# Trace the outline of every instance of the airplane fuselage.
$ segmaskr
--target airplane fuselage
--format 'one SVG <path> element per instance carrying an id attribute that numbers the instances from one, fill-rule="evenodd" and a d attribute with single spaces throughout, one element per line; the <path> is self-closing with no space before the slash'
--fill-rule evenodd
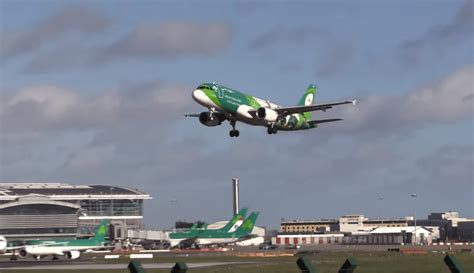
<path id="1" fill-rule="evenodd" d="M 212 111 L 223 112 L 229 120 L 233 120 L 243 122 L 247 124 L 258 126 L 263 126 L 267 127 L 271 126 L 277 130 L 301 130 L 314 128 L 315 126 L 308 123 L 304 115 L 299 113 L 287 115 L 285 117 L 272 122 L 259 118 L 253 113 L 263 107 L 270 109 L 280 108 L 280 106 L 259 98 L 249 95 L 243 93 L 218 84 L 202 84 L 192 93 L 193 99 L 198 103 Z"/>
<path id="2" fill-rule="evenodd" d="M 0 254 L 2 254 L 6 252 L 7 248 L 7 241 L 5 237 L 1 236 L 0 237 Z"/>
<path id="3" fill-rule="evenodd" d="M 83 239 L 73 240 L 52 241 L 47 244 L 39 244 L 27 245 L 23 247 L 20 251 L 20 256 L 25 256 L 30 255 L 38 257 L 49 255 L 68 255 L 69 253 L 70 258 L 75 259 L 79 258 L 81 252 L 91 250 L 102 248 L 103 247 L 103 243 L 95 240 Z"/>

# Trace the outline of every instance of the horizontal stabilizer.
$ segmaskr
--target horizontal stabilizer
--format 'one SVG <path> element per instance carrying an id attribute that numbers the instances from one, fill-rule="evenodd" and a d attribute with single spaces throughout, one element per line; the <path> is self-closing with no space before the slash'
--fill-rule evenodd
<path id="1" fill-rule="evenodd" d="M 314 120 L 307 122 L 312 125 L 316 125 L 322 123 L 332 122 L 344 120 L 340 118 L 335 118 L 337 119 L 330 119 Z"/>
<path id="2" fill-rule="evenodd" d="M 187 113 L 183 116 L 188 117 L 199 117 L 200 114 Z"/>

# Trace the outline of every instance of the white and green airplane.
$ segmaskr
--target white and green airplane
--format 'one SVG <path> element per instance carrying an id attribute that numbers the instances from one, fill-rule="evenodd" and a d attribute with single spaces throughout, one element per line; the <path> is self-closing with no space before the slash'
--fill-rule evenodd
<path id="1" fill-rule="evenodd" d="M 234 128 L 237 121 L 252 125 L 267 127 L 268 134 L 276 134 L 278 130 L 285 131 L 303 130 L 315 128 L 321 123 L 332 122 L 342 120 L 341 118 L 316 120 L 311 120 L 311 111 L 325 111 L 335 106 L 345 104 L 356 104 L 356 100 L 313 105 L 313 99 L 316 92 L 316 85 L 310 85 L 300 100 L 297 106 L 284 107 L 271 103 L 267 100 L 257 98 L 215 83 L 203 83 L 192 92 L 192 96 L 195 101 L 209 110 L 198 114 L 185 114 L 186 117 L 198 117 L 202 124 L 210 127 L 219 125 L 226 120 L 230 122 L 232 129 L 229 134 L 232 137 L 238 137 L 240 132 Z"/>
<path id="2" fill-rule="evenodd" d="M 184 247 L 193 245 L 197 239 L 201 236 L 213 236 L 220 235 L 224 233 L 232 234 L 236 232 L 243 223 L 247 213 L 248 208 L 242 208 L 237 214 L 233 216 L 231 220 L 223 227 L 219 229 L 207 229 L 207 227 L 201 229 L 193 228 L 186 230 L 178 232 L 173 232 L 169 233 L 169 238 L 171 248 L 179 246 Z"/>
<path id="3" fill-rule="evenodd" d="M 199 246 L 220 245 L 224 245 L 234 243 L 240 240 L 248 239 L 254 237 L 251 234 L 259 214 L 258 212 L 251 213 L 248 218 L 244 219 L 247 209 L 243 209 L 237 214 L 223 227 L 219 229 L 190 230 L 185 232 L 175 232 L 169 234 L 171 248 L 179 245 L 183 247 L 195 245 Z"/>
<path id="4" fill-rule="evenodd" d="M 93 250 L 107 248 L 105 245 L 106 241 L 105 238 L 109 220 L 103 219 L 98 226 L 94 237 L 87 239 L 59 240 L 38 240 L 30 241 L 28 245 L 16 248 L 20 257 L 26 257 L 30 255 L 39 260 L 43 257 L 48 255 L 59 256 L 65 256 L 70 259 L 78 259 L 81 253 Z"/>

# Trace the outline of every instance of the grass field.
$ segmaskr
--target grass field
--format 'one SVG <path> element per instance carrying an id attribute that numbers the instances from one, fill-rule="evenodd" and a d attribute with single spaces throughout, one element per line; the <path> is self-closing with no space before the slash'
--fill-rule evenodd
<path id="1" fill-rule="evenodd" d="M 382 252 L 359 252 L 355 253 L 345 252 L 324 252 L 307 256 L 311 261 L 317 272 L 322 273 L 337 272 L 347 257 L 352 256 L 359 262 L 355 272 L 360 273 L 378 273 L 382 272 L 393 273 L 411 272 L 428 273 L 449 273 L 449 270 L 443 261 L 444 255 L 440 254 L 414 254 L 410 255 L 406 254 Z M 179 256 L 171 255 L 159 256 L 155 259 L 141 261 L 146 269 L 146 263 L 173 263 L 179 261 L 188 263 L 211 262 L 224 262 L 228 261 L 239 262 L 254 262 L 257 264 L 230 265 L 201 268 L 192 268 L 187 271 L 191 273 L 210 273 L 217 272 L 242 273 L 273 272 L 278 273 L 295 272 L 300 272 L 296 264 L 297 257 L 248 257 L 226 256 Z M 463 266 L 466 272 L 470 273 L 474 273 L 474 254 L 470 253 L 458 253 L 454 255 Z M 84 272 L 110 273 L 115 272 L 120 273 L 130 272 L 126 269 L 120 270 L 115 269 L 103 270 L 98 270 L 88 269 L 86 264 L 84 264 L 84 270 L 68 270 L 67 273 L 80 273 Z M 0 272 L 39 273 L 64 272 L 63 270 L 59 271 L 53 270 L 0 270 Z M 170 269 L 147 269 L 147 273 L 170 272 Z M 122 259 L 113 261 L 113 263 L 121 263 L 126 264 L 130 260 Z M 103 263 L 104 260 L 92 260 L 88 260 L 97 263 Z"/>

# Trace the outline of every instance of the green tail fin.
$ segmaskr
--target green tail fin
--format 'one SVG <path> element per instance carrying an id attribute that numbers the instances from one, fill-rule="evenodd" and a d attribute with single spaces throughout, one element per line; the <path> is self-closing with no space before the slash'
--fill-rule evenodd
<path id="1" fill-rule="evenodd" d="M 306 91 L 299 101 L 298 106 L 306 106 L 311 105 L 313 104 L 313 100 L 316 92 L 316 86 L 312 84 L 310 84 L 307 89 Z M 306 120 L 310 120 L 311 118 L 311 112 L 307 112 L 303 113 L 303 115 L 306 119 Z"/>
<path id="2" fill-rule="evenodd" d="M 221 230 L 225 232 L 229 232 L 230 231 L 234 228 L 233 232 L 235 230 L 234 226 L 239 220 L 242 221 L 245 219 L 247 212 L 248 209 L 246 208 L 242 208 L 237 214 L 233 216 L 233 217 L 224 227 L 219 230 Z"/>
<path id="3" fill-rule="evenodd" d="M 247 235 L 247 234 L 251 233 L 254 227 L 259 214 L 259 212 L 254 212 L 250 214 L 250 215 L 237 230 L 236 233 L 241 236 Z"/>
<path id="4" fill-rule="evenodd" d="M 105 241 L 105 237 L 107 232 L 109 221 L 106 219 L 102 219 L 98 227 L 97 228 L 95 235 L 93 238 L 95 240 L 101 242 Z"/>

